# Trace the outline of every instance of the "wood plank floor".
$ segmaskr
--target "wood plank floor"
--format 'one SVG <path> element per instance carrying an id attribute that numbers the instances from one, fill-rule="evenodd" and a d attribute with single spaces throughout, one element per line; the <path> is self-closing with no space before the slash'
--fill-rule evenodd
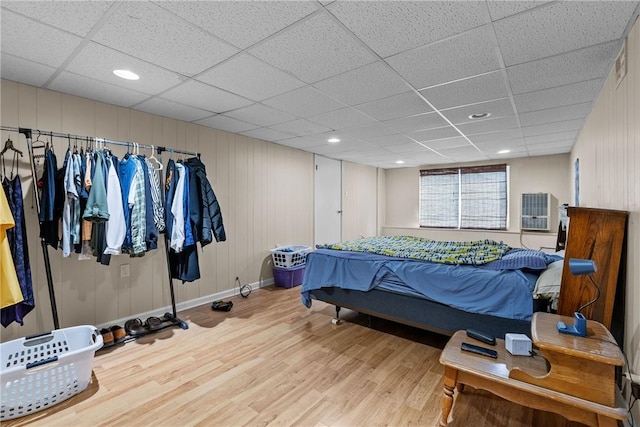
<path id="1" fill-rule="evenodd" d="M 339 325 L 331 325 L 334 307 L 315 301 L 310 310 L 300 303 L 299 287 L 290 289 L 269 287 L 256 290 L 246 299 L 235 297 L 232 312 L 213 312 L 207 304 L 178 314 L 190 325 L 188 330 L 169 328 L 131 342 L 99 351 L 95 356 L 92 382 L 86 390 L 64 402 L 28 416 L 4 422 L 3 426 L 33 425 L 44 426 L 380 426 L 436 426 L 439 418 L 443 368 L 437 360 L 447 337 L 379 320 L 368 326 L 368 317 L 347 311 L 342 317 L 348 320 Z M 455 401 L 451 426 L 497 427 L 504 426 L 515 427 L 536 425 L 534 411 L 507 402 L 488 393 L 468 387 Z"/>

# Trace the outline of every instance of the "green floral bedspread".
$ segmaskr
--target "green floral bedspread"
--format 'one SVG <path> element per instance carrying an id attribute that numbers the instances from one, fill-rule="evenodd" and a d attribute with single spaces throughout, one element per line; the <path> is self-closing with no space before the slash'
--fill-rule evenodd
<path id="1" fill-rule="evenodd" d="M 409 236 L 380 236 L 360 239 L 338 243 L 322 245 L 318 245 L 318 248 L 358 252 L 365 252 L 396 257 L 424 260 L 436 263 L 482 265 L 499 259 L 510 249 L 508 245 L 488 239 L 484 240 L 464 242 L 446 241 L 439 241 Z"/>

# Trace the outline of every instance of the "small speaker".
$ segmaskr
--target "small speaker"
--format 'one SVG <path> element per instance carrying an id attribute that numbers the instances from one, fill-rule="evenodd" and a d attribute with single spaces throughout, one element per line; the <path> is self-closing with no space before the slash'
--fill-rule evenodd
<path id="1" fill-rule="evenodd" d="M 507 350 L 513 355 L 524 355 L 529 356 L 531 355 L 532 343 L 528 336 L 523 334 L 507 333 L 505 336 L 505 346 Z"/>

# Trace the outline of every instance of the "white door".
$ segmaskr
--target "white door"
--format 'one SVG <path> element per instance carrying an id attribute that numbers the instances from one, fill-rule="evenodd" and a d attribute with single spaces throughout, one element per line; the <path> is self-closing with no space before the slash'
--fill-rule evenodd
<path id="1" fill-rule="evenodd" d="M 341 240 L 342 207 L 341 198 L 342 166 L 340 161 L 327 158 L 319 155 L 315 155 L 315 174 L 314 178 L 315 196 L 315 231 L 314 236 L 315 244 L 320 244 L 340 242 Z"/>

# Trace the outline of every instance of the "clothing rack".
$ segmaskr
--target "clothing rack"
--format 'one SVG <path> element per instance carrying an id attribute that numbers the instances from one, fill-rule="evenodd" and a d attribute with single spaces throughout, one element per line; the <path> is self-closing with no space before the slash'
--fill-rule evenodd
<path id="1" fill-rule="evenodd" d="M 34 132 L 38 132 L 38 137 L 43 136 L 78 140 L 96 144 L 96 145 L 103 144 L 122 146 L 129 148 L 141 148 L 155 150 L 157 154 L 161 156 L 163 152 L 195 156 L 200 157 L 200 153 L 158 146 L 128 142 L 109 140 L 109 139 L 75 135 L 49 131 L 42 131 L 33 129 L 4 126 L 0 126 L 0 130 L 19 133 L 24 135 L 26 139 L 32 179 L 33 179 L 37 214 L 40 219 L 40 201 L 36 190 L 37 177 L 35 168 L 32 136 Z M 169 281 L 172 310 L 172 313 L 165 313 L 163 320 L 173 325 L 178 326 L 183 329 L 188 329 L 188 324 L 177 317 L 175 295 L 169 259 L 169 243 L 167 233 L 164 233 L 165 249 L 165 256 Z M 60 328 L 54 287 L 47 244 L 45 238 L 41 237 L 41 243 L 51 306 L 54 329 Z M 162 190 L 161 194 L 164 202 L 165 193 Z M 164 182 L 165 177 L 162 175 L 160 183 Z"/>

